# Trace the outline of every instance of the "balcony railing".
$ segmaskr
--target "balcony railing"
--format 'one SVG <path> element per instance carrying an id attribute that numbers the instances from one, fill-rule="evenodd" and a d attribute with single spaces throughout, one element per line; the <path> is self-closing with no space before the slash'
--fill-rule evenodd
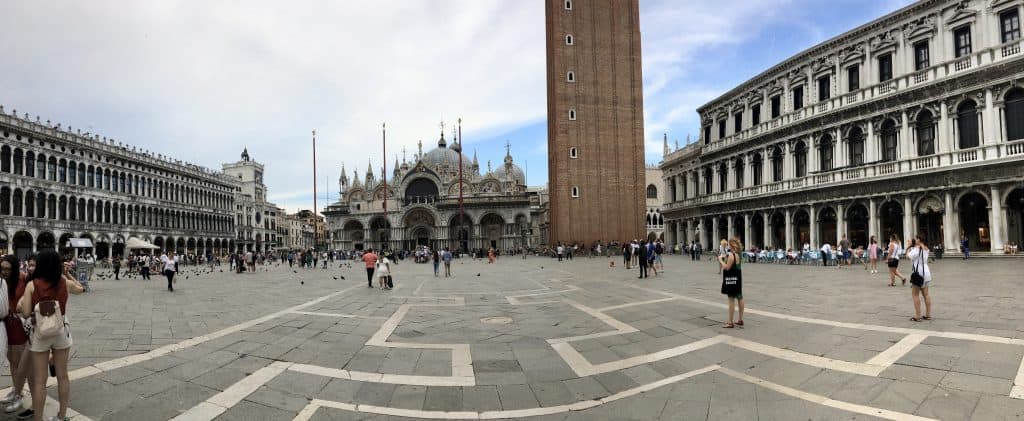
<path id="1" fill-rule="evenodd" d="M 990 64 L 1016 58 L 1020 53 L 1021 39 L 1008 43 L 977 51 L 965 57 L 958 58 L 934 65 L 916 72 L 902 75 L 888 81 L 865 87 L 859 90 L 838 95 L 811 106 L 791 111 L 776 118 L 764 122 L 704 146 L 702 153 L 710 153 L 754 137 L 764 135 L 787 125 L 813 116 L 835 112 L 846 106 L 892 94 L 900 90 L 953 76 L 960 72 L 973 70 Z"/>
<path id="2" fill-rule="evenodd" d="M 972 164 L 977 161 L 1004 159 L 1011 158 L 1024 163 L 1024 139 L 1008 142 L 985 145 L 969 149 L 938 153 L 922 157 L 913 157 L 895 161 L 876 162 L 852 168 L 847 168 L 738 189 L 722 192 L 717 192 L 667 204 L 663 208 L 663 213 L 704 204 L 716 204 L 721 201 L 754 199 L 760 197 L 811 189 L 826 188 L 830 186 L 871 181 L 881 177 L 887 178 L 921 174 L 933 171 L 945 170 L 952 166 Z"/>

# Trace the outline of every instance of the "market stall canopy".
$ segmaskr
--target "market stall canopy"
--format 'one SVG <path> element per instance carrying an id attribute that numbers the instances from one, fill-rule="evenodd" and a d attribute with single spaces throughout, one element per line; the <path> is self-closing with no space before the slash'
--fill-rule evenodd
<path id="1" fill-rule="evenodd" d="M 93 244 L 91 240 L 87 238 L 70 238 L 68 241 L 68 246 L 72 248 L 92 248 Z"/>
<path id="2" fill-rule="evenodd" d="M 142 240 L 138 238 L 133 237 L 129 238 L 126 244 L 126 249 L 158 249 L 161 248 L 146 241 Z"/>

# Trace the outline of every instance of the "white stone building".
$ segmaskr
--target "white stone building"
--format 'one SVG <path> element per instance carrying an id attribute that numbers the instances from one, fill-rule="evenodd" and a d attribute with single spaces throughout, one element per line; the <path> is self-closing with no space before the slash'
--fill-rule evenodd
<path id="1" fill-rule="evenodd" d="M 90 238 L 95 246 L 93 252 L 99 257 L 126 254 L 125 245 L 133 236 L 164 249 L 185 253 L 223 253 L 234 248 L 234 229 L 233 212 L 237 182 L 223 173 L 145 151 L 96 135 L 86 134 L 52 123 L 6 113 L 0 105 L 0 254 L 13 252 L 22 257 L 43 249 L 64 249 L 69 238 Z"/>
<path id="2" fill-rule="evenodd" d="M 277 236 L 277 227 L 278 207 L 274 204 L 267 201 L 267 189 L 263 181 L 264 169 L 263 165 L 252 160 L 249 155 L 247 149 L 244 149 L 238 162 L 222 164 L 223 172 L 230 177 L 236 180 L 237 188 L 235 194 L 234 212 L 235 216 L 234 232 L 237 251 L 249 251 L 262 252 L 271 251 L 280 246 Z"/>
<path id="3" fill-rule="evenodd" d="M 966 236 L 972 249 L 1002 253 L 1004 244 L 1024 241 L 1024 86 L 1024 55 L 1020 51 L 1022 0 L 927 0 L 918 2 L 810 48 L 778 64 L 699 108 L 703 128 L 700 142 L 667 154 L 661 168 L 670 194 L 664 212 L 669 242 L 700 241 L 707 248 L 717 239 L 737 234 L 749 246 L 796 249 L 805 242 L 817 247 L 847 234 L 855 246 L 866 245 L 870 237 L 922 235 L 927 243 L 955 253 L 961 236 Z"/>

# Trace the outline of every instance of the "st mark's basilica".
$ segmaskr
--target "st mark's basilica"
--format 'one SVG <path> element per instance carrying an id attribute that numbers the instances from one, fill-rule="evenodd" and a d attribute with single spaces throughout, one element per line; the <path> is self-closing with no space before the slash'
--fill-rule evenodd
<path id="1" fill-rule="evenodd" d="M 475 155 L 471 159 L 462 154 L 461 141 L 455 141 L 449 146 L 442 131 L 437 147 L 424 153 L 422 143 L 411 161 L 395 162 L 388 180 L 378 176 L 368 167 L 362 180 L 354 170 L 351 179 L 343 166 L 339 180 L 339 199 L 324 211 L 332 239 L 331 248 L 348 250 L 372 248 L 400 249 L 411 250 L 419 246 L 464 250 L 493 248 L 505 251 L 534 246 L 539 232 L 533 229 L 533 223 L 539 210 L 543 193 L 539 190 L 526 188 L 526 174 L 513 160 L 510 146 L 506 144 L 506 154 L 502 163 L 492 168 L 490 161 L 482 170 Z"/>

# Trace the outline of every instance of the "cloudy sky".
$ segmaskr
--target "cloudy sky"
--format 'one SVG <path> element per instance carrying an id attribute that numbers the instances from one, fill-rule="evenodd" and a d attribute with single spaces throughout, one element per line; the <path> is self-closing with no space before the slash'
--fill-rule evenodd
<path id="1" fill-rule="evenodd" d="M 289 210 L 312 207 L 311 130 L 318 130 L 319 203 L 337 200 L 337 180 L 342 167 L 363 177 L 370 161 L 378 174 L 381 166 L 381 123 L 388 123 L 388 172 L 396 159 L 414 154 L 421 139 L 425 150 L 436 146 L 442 120 L 449 139 L 453 122 L 461 116 L 466 153 L 477 153 L 482 166 L 500 163 L 508 140 L 517 164 L 527 169 L 529 185 L 547 183 L 544 17 L 543 1 L 454 0 L 334 1 L 56 1 L 8 3 L 0 16 L 0 104 L 27 113 L 211 168 L 237 159 L 243 147 L 265 166 L 270 199 Z M 699 133 L 696 107 L 793 54 L 907 4 L 911 0 L 641 0 L 647 162 L 660 161 L 663 132 L 674 142 Z"/>

